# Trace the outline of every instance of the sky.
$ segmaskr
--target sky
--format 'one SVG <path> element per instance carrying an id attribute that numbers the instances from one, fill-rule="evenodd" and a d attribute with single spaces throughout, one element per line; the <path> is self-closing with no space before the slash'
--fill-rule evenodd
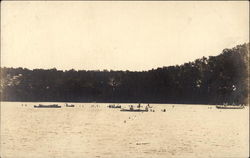
<path id="1" fill-rule="evenodd" d="M 180 1 L 175 2 L 171 1 L 92 1 L 76 1 L 72 2 L 68 1 L 3 1 L 1 4 L 1 67 L 22 67 L 31 69 L 40 68 L 48 69 L 52 68 L 56 68 L 60 70 L 67 70 L 71 69 L 80 70 L 127 70 L 136 71 L 149 70 L 154 68 L 185 63 L 203 57 L 214 56 L 220 54 L 224 48 L 231 48 L 239 44 L 249 42 L 249 2 L 245 1 L 214 1 L 210 2 L 206 1 L 190 1 L 186 2 Z"/>

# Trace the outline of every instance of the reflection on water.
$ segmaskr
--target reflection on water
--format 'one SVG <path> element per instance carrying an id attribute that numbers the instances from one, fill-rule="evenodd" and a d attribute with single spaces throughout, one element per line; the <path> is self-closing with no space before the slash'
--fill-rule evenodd
<path id="1" fill-rule="evenodd" d="M 91 103 L 75 103 L 75 107 L 64 107 L 64 103 L 57 103 L 63 108 L 35 108 L 32 106 L 39 103 L 1 102 L 1 158 L 76 158 L 119 157 L 134 158 L 163 157 L 161 158 L 173 157 L 247 157 L 249 152 L 249 119 L 249 108 L 235 110 L 231 109 L 220 110 L 210 106 L 184 105 L 152 104 L 155 112 L 120 112 L 119 109 L 113 109 L 107 108 L 107 104 Z M 124 107 L 128 104 L 120 104 Z M 161 111 L 166 108 L 166 112 Z M 91 106 L 94 104 L 100 106 Z"/>

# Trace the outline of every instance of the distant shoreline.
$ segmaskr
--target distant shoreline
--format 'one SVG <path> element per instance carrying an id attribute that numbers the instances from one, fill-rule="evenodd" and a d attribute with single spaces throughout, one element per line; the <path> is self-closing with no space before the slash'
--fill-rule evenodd
<path id="1" fill-rule="evenodd" d="M 203 57 L 192 62 L 187 62 L 181 65 L 163 67 L 142 72 L 122 71 L 89 71 L 83 70 L 77 71 L 73 69 L 68 71 L 60 71 L 55 68 L 51 69 L 35 69 L 31 70 L 24 68 L 0 68 L 1 72 L 1 101 L 23 101 L 48 102 L 52 101 L 67 102 L 91 102 L 108 103 L 112 102 L 117 103 L 121 102 L 128 103 L 139 103 L 174 104 L 197 104 L 220 105 L 226 103 L 239 105 L 248 103 L 248 65 L 249 43 L 247 44 L 239 45 L 231 49 L 224 49 L 220 55 L 216 56 Z"/>
<path id="2" fill-rule="evenodd" d="M 125 102 L 119 102 L 115 103 L 109 102 L 70 102 L 54 101 L 0 101 L 0 103 L 13 103 L 11 102 L 15 103 L 19 103 L 17 102 L 24 103 L 63 103 L 61 104 L 66 103 L 75 103 L 80 104 L 78 103 L 94 104 L 139 104 L 139 103 Z M 159 105 L 157 104 L 163 105 L 161 104 L 172 105 L 192 105 L 207 106 L 212 106 L 221 105 L 223 104 L 205 104 L 193 103 L 195 104 L 190 103 L 184 104 L 186 103 L 140 103 L 141 104 L 154 104 Z M 249 106 L 247 105 L 249 104 L 245 105 L 245 106 Z"/>

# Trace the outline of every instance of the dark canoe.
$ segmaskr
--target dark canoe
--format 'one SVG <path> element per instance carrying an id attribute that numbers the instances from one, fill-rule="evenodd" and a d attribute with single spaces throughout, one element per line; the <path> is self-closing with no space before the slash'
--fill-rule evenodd
<path id="1" fill-rule="evenodd" d="M 120 105 L 114 106 L 116 105 L 110 105 L 107 107 L 112 108 L 121 108 L 121 106 Z"/>
<path id="2" fill-rule="evenodd" d="M 74 105 L 66 105 L 66 107 L 74 107 Z"/>
<path id="3" fill-rule="evenodd" d="M 129 109 L 122 109 L 119 111 L 126 112 L 148 112 L 148 110 L 136 109 L 131 110 Z"/>
<path id="4" fill-rule="evenodd" d="M 39 104 L 38 106 L 34 105 L 34 108 L 61 108 L 61 106 L 59 106 L 56 104 L 49 105 L 45 105 Z"/>

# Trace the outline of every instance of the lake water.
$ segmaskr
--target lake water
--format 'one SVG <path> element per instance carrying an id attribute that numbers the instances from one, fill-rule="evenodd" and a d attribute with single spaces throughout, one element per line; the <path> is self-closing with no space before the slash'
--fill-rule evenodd
<path id="1" fill-rule="evenodd" d="M 241 109 L 216 109 L 215 106 L 201 105 L 183 105 L 163 104 L 150 104 L 156 112 L 120 112 L 119 109 L 113 109 L 107 108 L 108 104 L 90 103 L 74 103 L 77 107 L 47 108 L 34 108 L 33 106 L 40 103 L 8 102 L 1 102 L 1 158 L 162 158 L 171 157 L 180 158 L 197 157 L 201 158 L 208 157 L 249 157 L 249 108 Z M 128 104 L 119 104 L 126 108 Z M 57 103 L 61 106 L 65 103 Z M 91 105 L 99 105 L 98 108 Z M 166 112 L 160 111 L 165 108 Z"/>

